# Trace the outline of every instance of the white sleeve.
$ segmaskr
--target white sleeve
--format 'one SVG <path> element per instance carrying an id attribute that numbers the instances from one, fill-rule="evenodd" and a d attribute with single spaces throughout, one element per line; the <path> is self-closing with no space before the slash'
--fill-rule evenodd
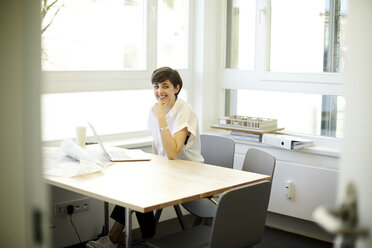
<path id="1" fill-rule="evenodd" d="M 187 144 L 182 148 L 185 149 L 186 149 L 194 143 L 197 133 L 197 127 L 198 123 L 197 121 L 197 117 L 193 112 L 189 111 L 179 116 L 177 120 L 177 126 L 174 131 L 174 133 L 175 133 L 181 130 L 186 127 L 189 133 L 190 132 L 191 133 L 189 138 L 188 139 Z"/>

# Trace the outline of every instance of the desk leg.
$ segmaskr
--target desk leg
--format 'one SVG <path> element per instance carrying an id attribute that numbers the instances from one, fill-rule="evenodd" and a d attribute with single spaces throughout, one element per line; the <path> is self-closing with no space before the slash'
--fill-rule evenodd
<path id="1" fill-rule="evenodd" d="M 104 201 L 104 219 L 103 236 L 104 236 L 108 235 L 109 231 L 109 206 L 108 202 Z"/>
<path id="2" fill-rule="evenodd" d="M 132 235 L 132 210 L 128 208 L 126 208 L 125 215 L 126 215 L 125 218 L 125 236 L 126 248 L 130 248 L 131 247 Z"/>
<path id="3" fill-rule="evenodd" d="M 174 209 L 176 213 L 182 229 L 185 230 L 186 228 L 186 224 L 184 219 L 183 216 L 182 212 L 179 205 L 174 205 Z"/>

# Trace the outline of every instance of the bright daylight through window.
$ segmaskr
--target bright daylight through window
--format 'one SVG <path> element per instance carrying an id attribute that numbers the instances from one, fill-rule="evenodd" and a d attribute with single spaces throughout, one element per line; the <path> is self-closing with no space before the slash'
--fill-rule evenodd
<path id="1" fill-rule="evenodd" d="M 157 0 L 158 13 L 148 10 L 153 1 L 134 0 L 41 0 L 42 34 L 42 67 L 44 75 L 44 84 L 48 89 L 42 97 L 42 140 L 54 140 L 73 137 L 75 125 L 85 125 L 87 120 L 93 123 L 99 133 L 104 135 L 133 132 L 144 133 L 147 129 L 147 118 L 151 107 L 155 102 L 150 79 L 152 68 L 147 67 L 170 65 L 177 69 L 188 69 L 189 40 L 189 0 Z M 150 53 L 146 50 L 150 43 L 154 44 L 157 39 L 157 53 Z M 183 89 L 179 97 L 187 101 L 187 89 Z M 157 16 L 157 22 L 148 23 L 148 19 L 154 20 Z M 138 81 L 142 82 L 141 86 L 137 86 Z M 144 82 L 148 83 L 148 88 L 144 86 Z"/>
<path id="2" fill-rule="evenodd" d="M 286 131 L 314 135 L 321 135 L 322 125 L 324 125 L 323 120 L 328 117 L 323 116 L 322 107 L 322 96 L 315 94 L 276 92 L 249 90 L 238 90 L 237 114 L 242 115 L 274 118 L 278 120 L 278 127 L 284 127 Z M 338 125 L 334 137 L 342 137 L 343 133 L 343 125 L 339 125 L 344 123 L 344 112 L 345 102 L 343 97 L 340 96 L 336 97 L 337 105 L 335 110 L 336 112 L 336 116 Z"/>
<path id="3" fill-rule="evenodd" d="M 345 19 L 345 5 L 344 1 L 338 0 L 315 0 L 311 1 L 301 0 L 273 0 L 271 4 L 270 55 L 270 71 L 283 72 L 338 72 L 343 70 L 343 48 Z M 333 57 L 329 57 L 330 53 Z"/>
<path id="4" fill-rule="evenodd" d="M 128 132 L 133 132 L 147 129 L 147 120 L 149 111 L 154 102 L 153 94 L 151 90 L 130 90 L 126 91 L 115 91 L 93 92 L 70 93 L 48 94 L 43 95 L 42 100 L 42 106 L 43 140 L 54 140 L 74 137 L 74 132 L 75 126 L 80 125 L 85 126 L 87 121 L 91 122 L 95 127 L 100 135 L 119 133 Z M 135 107 L 131 107 L 134 103 L 139 101 L 142 102 Z M 92 135 L 88 129 L 87 135 Z M 140 116 L 138 112 L 142 113 Z"/>
<path id="5" fill-rule="evenodd" d="M 51 8 L 45 8 L 44 13 L 42 10 L 42 66 L 43 70 L 111 70 L 134 69 L 144 69 L 146 61 L 145 24 L 145 19 L 144 13 L 145 8 L 143 0 L 128 0 L 124 1 L 120 0 L 58 0 L 52 5 L 53 1 L 42 0 L 42 7 L 45 4 Z"/>
<path id="6" fill-rule="evenodd" d="M 255 20 L 256 0 L 245 0 L 243 1 L 229 1 L 229 4 L 227 6 L 227 25 L 226 54 L 226 68 L 235 68 L 249 70 L 254 70 L 255 48 Z"/>
<path id="7" fill-rule="evenodd" d="M 344 30 L 347 5 L 344 0 L 270 0 L 270 10 L 256 9 L 253 3 L 248 7 L 248 1 L 238 0 L 228 0 L 227 10 L 226 55 L 226 68 L 235 68 L 249 70 L 259 67 L 264 68 L 266 72 L 281 72 L 280 76 L 294 73 L 301 74 L 342 72 L 344 65 Z M 296 93 L 261 91 L 237 89 L 229 91 L 237 93 L 232 94 L 232 100 L 236 104 L 226 103 L 230 106 L 237 106 L 234 112 L 239 115 L 244 115 L 273 118 L 277 118 L 286 131 L 315 135 L 319 135 L 335 137 L 343 137 L 345 99 L 341 96 L 334 95 L 308 94 L 305 89 L 303 94 L 299 89 Z M 253 66 L 248 66 L 241 62 L 242 58 L 254 60 L 254 53 L 245 47 L 258 48 L 254 44 L 254 34 L 267 32 L 265 39 L 260 38 L 260 44 L 268 44 L 260 54 L 267 54 L 266 61 L 261 64 Z M 254 20 L 260 20 L 260 24 L 255 27 L 261 31 L 254 30 L 249 32 L 254 24 Z M 242 17 L 243 13 L 257 13 L 258 17 L 247 18 L 248 14 Z M 266 26 L 262 24 L 265 17 L 269 21 Z M 271 80 L 276 81 L 273 76 Z"/>
<path id="8" fill-rule="evenodd" d="M 158 46 L 157 67 L 172 65 L 173 68 L 182 69 L 186 69 L 188 66 L 188 55 L 189 49 L 188 50 L 189 41 L 188 43 L 189 31 L 188 27 L 189 7 L 189 0 L 183 0 L 173 1 L 167 0 L 158 1 L 158 7 L 157 44 Z"/>

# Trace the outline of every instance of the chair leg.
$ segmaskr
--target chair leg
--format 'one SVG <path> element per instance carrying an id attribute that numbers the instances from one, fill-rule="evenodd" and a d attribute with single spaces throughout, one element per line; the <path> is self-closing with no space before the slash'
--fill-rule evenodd
<path id="1" fill-rule="evenodd" d="M 174 205 L 174 209 L 176 213 L 182 229 L 185 230 L 187 227 L 184 219 L 180 208 L 179 205 Z M 158 223 L 163 209 L 157 209 L 155 213 L 155 225 L 156 227 Z"/>
<path id="2" fill-rule="evenodd" d="M 155 225 L 156 227 L 158 223 L 163 209 L 158 209 L 157 211 L 156 209 L 155 216 Z"/>
<path id="3" fill-rule="evenodd" d="M 174 209 L 176 213 L 182 229 L 185 230 L 187 227 L 184 219 L 179 205 L 174 205 Z"/>
<path id="4" fill-rule="evenodd" d="M 203 220 L 203 218 L 197 217 L 196 217 L 194 221 L 193 226 L 196 226 L 201 224 Z"/>
<path id="5" fill-rule="evenodd" d="M 208 218 L 204 220 L 204 224 L 208 226 L 212 226 L 213 222 L 213 218 Z"/>

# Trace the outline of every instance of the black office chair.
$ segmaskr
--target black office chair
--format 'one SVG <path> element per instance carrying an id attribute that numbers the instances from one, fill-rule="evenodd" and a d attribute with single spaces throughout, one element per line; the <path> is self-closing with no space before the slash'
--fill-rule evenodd
<path id="1" fill-rule="evenodd" d="M 261 241 L 264 233 L 266 215 L 270 193 L 271 182 L 267 181 L 263 181 L 233 189 L 222 194 L 218 203 L 215 217 L 211 226 L 201 225 L 194 226 L 186 230 L 149 241 L 148 245 L 155 248 L 186 248 L 199 247 L 222 248 L 232 248 L 251 247 Z"/>

